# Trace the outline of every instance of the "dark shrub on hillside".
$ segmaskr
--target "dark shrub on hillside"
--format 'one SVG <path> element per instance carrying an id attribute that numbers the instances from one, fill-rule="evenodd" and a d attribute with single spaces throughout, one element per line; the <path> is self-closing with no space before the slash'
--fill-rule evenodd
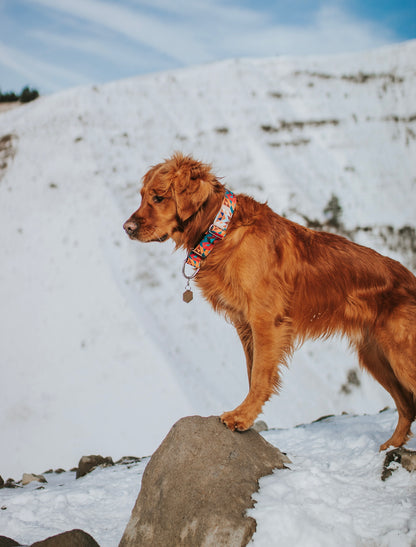
<path id="1" fill-rule="evenodd" d="M 22 90 L 21 95 L 18 95 L 14 92 L 8 92 L 2 93 L 0 89 L 0 103 L 16 102 L 19 101 L 22 103 L 26 103 L 31 101 L 39 97 L 39 93 L 36 89 L 32 89 L 26 86 Z"/>
<path id="2" fill-rule="evenodd" d="M 28 86 L 24 87 L 22 91 L 19 99 L 21 103 L 26 103 L 31 101 L 34 100 L 39 97 L 39 92 L 35 89 L 30 89 Z"/>
<path id="3" fill-rule="evenodd" d="M 19 100 L 19 98 L 14 92 L 10 92 L 2 93 L 0 90 L 0 103 L 11 102 L 15 102 Z"/>
<path id="4" fill-rule="evenodd" d="M 341 222 L 340 218 L 342 214 L 342 208 L 339 201 L 338 197 L 333 194 L 332 195 L 326 206 L 323 211 L 327 219 L 327 223 L 331 226 L 336 227 L 334 228 L 340 227 Z"/>

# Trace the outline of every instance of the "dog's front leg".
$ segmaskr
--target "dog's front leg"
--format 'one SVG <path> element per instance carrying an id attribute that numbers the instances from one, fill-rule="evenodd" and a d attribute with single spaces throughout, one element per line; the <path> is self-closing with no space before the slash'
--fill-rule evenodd
<path id="1" fill-rule="evenodd" d="M 249 323 L 241 319 L 233 320 L 233 322 L 236 329 L 243 347 L 244 352 L 246 359 L 246 363 L 248 379 L 249 388 L 251 384 L 251 377 L 253 362 L 253 337 L 251 327 Z"/>
<path id="2" fill-rule="evenodd" d="M 251 379 L 249 393 L 243 402 L 232 411 L 222 414 L 221 419 L 229 429 L 243 431 L 250 428 L 256 418 L 261 411 L 264 404 L 279 387 L 279 366 L 284 363 L 292 348 L 292 339 L 289 321 L 278 322 L 278 327 L 275 321 L 263 321 L 251 324 L 253 339 L 253 363 L 251 371 Z"/>

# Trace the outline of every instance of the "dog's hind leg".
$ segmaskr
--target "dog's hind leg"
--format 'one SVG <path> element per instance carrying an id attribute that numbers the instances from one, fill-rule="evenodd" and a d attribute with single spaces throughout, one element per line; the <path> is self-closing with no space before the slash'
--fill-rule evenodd
<path id="1" fill-rule="evenodd" d="M 278 366 L 284 362 L 292 350 L 292 330 L 289 322 L 284 322 L 277 327 L 274 320 L 268 321 L 267 318 L 263 318 L 256 323 L 251 323 L 253 342 L 252 350 L 253 358 L 249 393 L 245 399 L 237 408 L 232 411 L 223 413 L 220 419 L 232 430 L 244 431 L 249 428 L 261 411 L 264 404 L 279 387 L 280 381 Z"/>
<path id="2" fill-rule="evenodd" d="M 391 446 L 397 447 L 404 445 L 410 436 L 410 431 L 411 425 L 415 417 L 415 403 L 413 394 L 398 380 L 389 361 L 375 339 L 368 336 L 363 339 L 357 346 L 358 353 L 360 364 L 371 373 L 374 378 L 389 392 L 395 402 L 398 413 L 398 423 L 394 432 L 390 439 L 380 446 L 380 450 L 384 450 Z"/>

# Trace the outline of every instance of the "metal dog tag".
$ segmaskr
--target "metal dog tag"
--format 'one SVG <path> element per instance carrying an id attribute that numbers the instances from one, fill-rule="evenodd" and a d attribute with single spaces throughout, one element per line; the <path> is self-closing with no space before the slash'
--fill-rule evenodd
<path id="1" fill-rule="evenodd" d="M 192 290 L 188 289 L 183 293 L 183 300 L 186 304 L 187 303 L 191 302 L 193 298 L 193 294 Z"/>

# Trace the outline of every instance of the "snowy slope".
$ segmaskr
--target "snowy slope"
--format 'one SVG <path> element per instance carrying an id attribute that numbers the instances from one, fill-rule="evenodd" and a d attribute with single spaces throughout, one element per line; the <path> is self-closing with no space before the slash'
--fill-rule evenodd
<path id="1" fill-rule="evenodd" d="M 415 227 L 416 189 L 416 41 L 367 53 L 323 58 L 285 58 L 238 60 L 135 78 L 102 86 L 78 88 L 44 98 L 0 115 L 0 138 L 9 134 L 7 150 L 0 151 L 0 238 L 1 438 L 0 474 L 18 476 L 24 471 L 70 465 L 85 453 L 150 455 L 176 419 L 187 414 L 209 415 L 233 408 L 247 393 L 243 353 L 233 329 L 213 313 L 200 296 L 187 306 L 180 301 L 184 283 L 181 273 L 183 254 L 174 253 L 171 243 L 140 245 L 126 239 L 121 223 L 137 208 L 139 180 L 148 167 L 179 149 L 211 164 L 231 189 L 248 193 L 297 221 L 307 218 L 325 221 L 324 208 L 334 193 L 343 209 L 342 221 L 348 230 L 360 226 L 390 226 L 396 233 L 404 226 Z M 365 375 L 347 384 L 348 372 L 356 367 L 356 361 L 338 341 L 307 344 L 297 353 L 285 377 L 282 395 L 267 403 L 264 417 L 270 426 L 289 427 L 329 413 L 374 412 L 391 403 L 389 396 Z M 412 265 L 414 256 L 405 250 L 394 251 L 372 232 L 360 232 L 359 240 Z"/>
<path id="2" fill-rule="evenodd" d="M 257 529 L 251 544 L 257 547 L 349 547 L 366 546 L 401 547 L 413 545 L 416 538 L 416 519 L 415 500 L 416 476 L 399 467 L 384 483 L 380 477 L 385 455 L 378 452 L 379 441 L 389 435 L 397 417 L 395 411 L 390 411 L 374 416 L 341 416 L 296 428 L 268 431 L 263 434 L 266 440 L 286 451 L 292 462 L 287 470 L 280 470 L 260 480 L 260 491 L 254 495 L 257 505 L 248 513 L 257 520 Z M 114 547 L 118 545 L 129 518 L 140 488 L 141 476 L 149 459 L 145 459 L 136 464 L 99 469 L 75 481 L 75 473 L 45 474 L 48 484 L 32 483 L 22 488 L 0 490 L 0 533 L 26 544 L 75 528 L 80 528 L 91 534 L 102 547 Z M 416 443 L 414 439 L 410 444 L 415 449 Z"/>

